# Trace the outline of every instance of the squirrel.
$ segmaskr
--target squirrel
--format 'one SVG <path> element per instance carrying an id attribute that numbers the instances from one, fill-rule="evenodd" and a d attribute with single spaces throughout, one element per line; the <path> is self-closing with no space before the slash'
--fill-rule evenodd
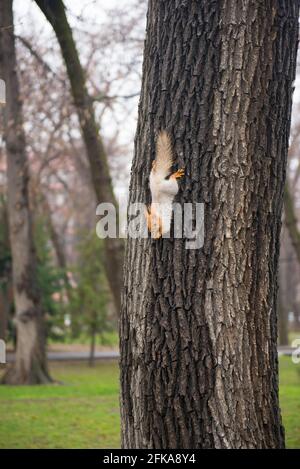
<path id="1" fill-rule="evenodd" d="M 151 205 L 145 209 L 145 215 L 148 229 L 151 233 L 152 238 L 157 239 L 170 231 L 172 212 L 172 203 L 179 189 L 177 180 L 184 176 L 184 169 L 180 169 L 173 173 L 170 172 L 174 162 L 173 150 L 170 138 L 167 132 L 164 130 L 159 133 L 156 146 L 156 157 L 152 164 L 149 181 L 150 181 L 150 188 L 152 199 Z"/>

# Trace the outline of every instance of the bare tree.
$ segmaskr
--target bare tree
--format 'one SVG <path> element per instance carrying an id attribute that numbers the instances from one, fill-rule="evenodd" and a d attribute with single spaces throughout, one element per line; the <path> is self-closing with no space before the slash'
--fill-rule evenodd
<path id="1" fill-rule="evenodd" d="M 20 98 L 18 77 L 16 71 L 16 61 L 12 4 L 12 0 L 2 0 L 0 4 L 0 72 L 6 83 L 7 91 L 7 103 L 5 107 L 5 127 L 4 136 L 6 144 L 7 158 L 8 204 L 10 242 L 12 255 L 13 281 L 16 325 L 17 333 L 17 346 L 15 364 L 8 370 L 3 379 L 5 383 L 14 384 L 31 384 L 51 382 L 47 367 L 45 344 L 45 334 L 41 307 L 40 294 L 37 287 L 36 274 L 36 259 L 33 241 L 32 222 L 29 204 L 29 196 L 28 189 L 29 175 L 25 136 L 23 128 L 22 109 L 22 102 Z"/>
<path id="2" fill-rule="evenodd" d="M 113 191 L 108 165 L 106 152 L 96 122 L 92 100 L 89 95 L 86 86 L 86 79 L 73 38 L 72 32 L 67 19 L 64 5 L 62 0 L 57 0 L 55 3 L 47 0 L 36 0 L 36 2 L 52 26 L 57 37 L 65 63 L 70 83 L 75 106 L 77 110 L 80 125 L 90 165 L 91 175 L 94 189 L 98 202 L 111 202 L 116 208 L 116 202 Z M 122 281 L 123 249 L 123 242 L 119 239 L 106 238 L 105 243 L 105 263 L 107 276 L 118 312 L 120 308 L 120 296 Z"/>
<path id="3" fill-rule="evenodd" d="M 277 275 L 282 207 L 298 35 L 298 2 L 277 0 L 266 2 L 201 2 L 194 0 L 183 2 L 149 0 L 147 34 L 144 53 L 143 80 L 131 184 L 130 201 L 149 201 L 148 178 L 155 150 L 155 135 L 159 129 L 167 129 L 172 136 L 178 167 L 185 167 L 186 175 L 178 201 L 205 202 L 205 240 L 202 250 L 185 250 L 186 239 L 129 240 L 125 263 L 125 280 L 121 317 L 121 382 L 122 446 L 129 448 L 283 448 L 284 440 L 278 398 L 277 333 Z"/>

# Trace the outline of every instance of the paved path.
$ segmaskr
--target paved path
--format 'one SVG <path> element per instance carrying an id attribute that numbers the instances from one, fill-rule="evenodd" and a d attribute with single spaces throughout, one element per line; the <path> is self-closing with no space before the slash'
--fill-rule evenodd
<path id="1" fill-rule="evenodd" d="M 74 361 L 89 360 L 89 352 L 84 351 L 72 352 L 61 352 L 48 352 L 48 359 L 54 361 Z M 119 359 L 119 353 L 116 349 L 111 351 L 103 351 L 95 353 L 95 359 L 99 360 L 112 359 Z M 278 346 L 278 352 L 279 356 L 285 355 L 287 356 L 291 356 L 293 350 L 296 350 L 291 347 L 285 346 Z M 14 353 L 7 353 L 7 362 L 10 362 L 14 360 Z"/>
<path id="2" fill-rule="evenodd" d="M 48 352 L 48 359 L 55 361 L 72 361 L 89 360 L 89 352 L 80 351 L 78 352 Z M 103 352 L 95 352 L 95 359 L 99 360 L 104 359 L 119 359 L 119 351 L 105 351 Z M 6 355 L 7 362 L 12 362 L 14 359 L 14 354 L 10 352 Z"/>
<path id="3" fill-rule="evenodd" d="M 290 356 L 293 354 L 291 353 L 297 349 L 289 346 L 279 346 L 278 349 L 278 355 L 281 356 L 283 355 Z M 298 355 L 300 355 L 299 351 L 298 350 Z"/>

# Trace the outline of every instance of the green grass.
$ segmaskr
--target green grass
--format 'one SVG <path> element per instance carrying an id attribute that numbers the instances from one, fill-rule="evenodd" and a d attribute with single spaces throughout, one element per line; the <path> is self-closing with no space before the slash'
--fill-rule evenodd
<path id="1" fill-rule="evenodd" d="M 288 448 L 300 448 L 300 364 L 294 364 L 291 359 L 291 357 L 280 357 L 280 403 L 286 434 L 286 444 Z"/>
<path id="2" fill-rule="evenodd" d="M 51 375 L 65 384 L 60 385 L 38 386 L 24 386 L 20 387 L 12 386 L 0 386 L 0 448 L 117 448 L 120 444 L 120 430 L 118 390 L 119 386 L 117 362 L 98 362 L 95 367 L 91 369 L 84 363 L 51 363 Z M 281 357 L 280 362 L 280 396 L 283 419 L 286 430 L 286 440 L 288 448 L 300 448 L 300 365 L 294 365 L 289 357 Z"/>
<path id="3" fill-rule="evenodd" d="M 91 340 L 90 335 L 82 333 L 79 337 L 74 338 L 69 334 L 63 336 L 65 337 L 58 339 L 54 340 L 53 338 L 48 338 L 48 344 L 60 345 L 60 343 L 67 344 L 76 344 L 74 345 L 80 344 L 89 345 Z M 96 344 L 102 346 L 118 347 L 119 343 L 119 335 L 117 330 L 113 330 L 111 331 L 105 331 L 100 335 L 99 333 L 96 337 Z"/>
<path id="4" fill-rule="evenodd" d="M 52 376 L 57 380 L 62 381 L 64 385 L 22 386 L 0 386 L 0 448 L 119 448 L 120 432 L 120 426 L 118 396 L 118 366 L 116 362 L 97 363 L 91 370 L 85 363 L 69 363 L 64 364 L 58 363 L 52 364 L 51 369 Z"/>

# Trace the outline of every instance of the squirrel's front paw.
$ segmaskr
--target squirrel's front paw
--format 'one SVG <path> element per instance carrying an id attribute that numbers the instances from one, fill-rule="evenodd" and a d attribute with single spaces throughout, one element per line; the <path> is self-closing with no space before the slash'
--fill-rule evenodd
<path id="1" fill-rule="evenodd" d="M 185 172 L 186 171 L 182 168 L 178 170 L 170 176 L 171 178 L 178 179 L 184 176 Z"/>

